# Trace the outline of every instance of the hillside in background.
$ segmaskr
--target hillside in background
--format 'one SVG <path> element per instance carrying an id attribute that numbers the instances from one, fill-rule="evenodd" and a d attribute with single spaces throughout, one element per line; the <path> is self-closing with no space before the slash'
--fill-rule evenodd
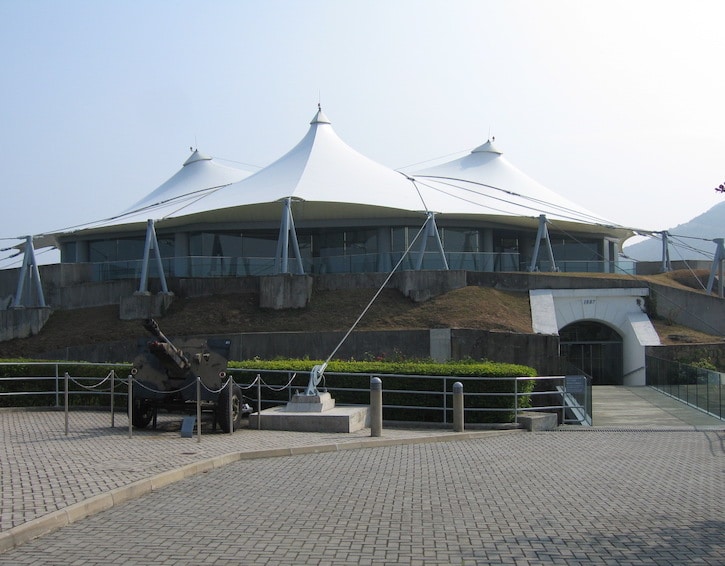
<path id="1" fill-rule="evenodd" d="M 669 252 L 671 261 L 682 260 L 703 260 L 712 261 L 715 250 L 715 244 L 711 241 L 702 241 L 717 238 L 725 238 L 725 200 L 704 213 L 683 224 L 667 229 L 670 235 L 670 245 Z M 629 257 L 641 261 L 662 261 L 662 243 L 660 238 L 651 238 L 645 241 L 624 247 L 624 254 Z"/>

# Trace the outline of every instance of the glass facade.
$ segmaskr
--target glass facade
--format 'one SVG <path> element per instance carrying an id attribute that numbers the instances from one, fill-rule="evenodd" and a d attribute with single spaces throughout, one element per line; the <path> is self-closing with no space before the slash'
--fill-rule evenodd
<path id="1" fill-rule="evenodd" d="M 281 259 L 277 257 L 279 230 L 210 230 L 157 234 L 160 254 L 168 268 L 166 275 L 204 277 L 258 275 L 279 273 Z M 535 231 L 441 225 L 439 221 L 438 234 L 444 251 L 445 261 L 441 255 L 437 236 L 424 233 L 413 245 L 401 265 L 400 269 L 458 269 L 476 271 L 518 271 L 526 268 L 531 260 Z M 420 225 L 411 225 L 327 228 L 305 228 L 297 230 L 297 240 L 304 273 L 388 272 L 395 266 L 420 230 Z M 62 242 L 61 261 L 65 263 L 85 262 L 114 266 L 101 269 L 109 277 L 135 276 L 144 253 L 145 233 L 130 237 L 115 237 Z M 557 266 L 561 271 L 606 271 L 602 257 L 602 240 L 552 237 L 552 245 Z M 294 247 L 290 241 L 288 248 L 288 271 L 298 273 Z M 539 258 L 540 271 L 547 271 L 548 256 L 540 249 Z"/>

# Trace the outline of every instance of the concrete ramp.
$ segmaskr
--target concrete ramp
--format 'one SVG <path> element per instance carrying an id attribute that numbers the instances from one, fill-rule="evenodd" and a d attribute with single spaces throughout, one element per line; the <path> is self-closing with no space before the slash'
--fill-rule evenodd
<path id="1" fill-rule="evenodd" d="M 650 387 L 604 386 L 593 386 L 592 391 L 593 411 L 593 427 L 634 427 L 638 428 L 683 427 L 715 427 L 725 429 L 725 422 L 664 394 Z"/>

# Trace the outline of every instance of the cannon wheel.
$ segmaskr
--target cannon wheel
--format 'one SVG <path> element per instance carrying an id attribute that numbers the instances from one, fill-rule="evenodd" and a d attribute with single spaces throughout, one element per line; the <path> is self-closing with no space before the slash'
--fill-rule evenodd
<path id="1" fill-rule="evenodd" d="M 135 428 L 139 428 L 141 429 L 146 428 L 153 418 L 154 412 L 153 406 L 145 400 L 141 399 L 133 399 L 133 406 L 132 423 Z"/>
<path id="2" fill-rule="evenodd" d="M 224 432 L 228 433 L 239 428 L 242 418 L 242 411 L 243 399 L 241 387 L 234 385 L 232 395 L 232 407 L 231 424 L 229 416 L 229 388 L 225 387 L 219 394 L 216 410 L 217 421 Z"/>

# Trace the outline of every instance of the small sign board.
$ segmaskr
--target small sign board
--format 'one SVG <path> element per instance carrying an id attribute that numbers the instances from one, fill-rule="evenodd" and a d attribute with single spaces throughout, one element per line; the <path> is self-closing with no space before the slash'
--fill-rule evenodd
<path id="1" fill-rule="evenodd" d="M 180 433 L 181 437 L 188 438 L 192 438 L 196 420 L 196 416 L 185 416 L 183 419 Z"/>
<path id="2" fill-rule="evenodd" d="M 585 376 L 581 375 L 569 375 L 565 377 L 565 389 L 567 393 L 577 394 L 580 393 L 584 393 L 586 384 L 586 380 Z"/>

